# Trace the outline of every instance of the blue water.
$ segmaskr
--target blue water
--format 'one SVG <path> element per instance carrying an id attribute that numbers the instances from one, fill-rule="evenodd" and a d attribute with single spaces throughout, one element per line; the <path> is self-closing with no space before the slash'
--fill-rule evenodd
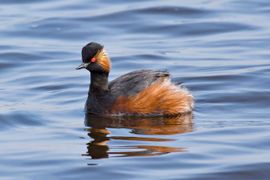
<path id="1" fill-rule="evenodd" d="M 269 179 L 270 163 L 270 59 L 270 2 L 266 0 L 226 0 L 214 1 L 210 0 L 170 1 L 153 0 L 135 1 L 111 0 L 90 1 L 82 0 L 44 0 L 40 1 L 0 0 L 0 7 L 0 146 L 0 179 L 73 179 L 77 178 L 122 179 Z M 113 66 L 110 76 L 110 80 L 130 71 L 140 69 L 169 69 L 175 82 L 183 82 L 196 98 L 196 106 L 192 116 L 181 116 L 176 118 L 128 119 L 101 119 L 85 117 L 83 108 L 87 95 L 89 80 L 88 71 L 76 71 L 75 67 L 81 63 L 81 47 L 91 41 L 97 41 L 104 45 L 112 60 Z"/>

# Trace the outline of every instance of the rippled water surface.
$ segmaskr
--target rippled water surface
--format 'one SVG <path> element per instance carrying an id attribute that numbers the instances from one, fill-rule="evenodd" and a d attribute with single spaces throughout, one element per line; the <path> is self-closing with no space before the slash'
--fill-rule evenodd
<path id="1" fill-rule="evenodd" d="M 44 0 L 40 1 L 0 0 L 0 15 L 0 130 L 0 179 L 72 179 L 76 178 L 123 179 L 269 179 L 270 163 L 270 79 L 270 1 L 266 0 L 213 0 L 169 1 L 149 0 L 141 1 L 105 0 L 98 1 L 74 0 Z M 113 68 L 110 75 L 110 80 L 130 71 L 140 69 L 169 69 L 175 82 L 184 82 L 196 98 L 196 106 L 193 115 L 184 115 L 173 118 L 124 118 L 104 119 L 85 116 L 83 108 L 87 95 L 89 80 L 88 72 L 74 70 L 81 60 L 80 53 L 82 46 L 91 41 L 96 41 L 104 44 L 112 60 Z"/>

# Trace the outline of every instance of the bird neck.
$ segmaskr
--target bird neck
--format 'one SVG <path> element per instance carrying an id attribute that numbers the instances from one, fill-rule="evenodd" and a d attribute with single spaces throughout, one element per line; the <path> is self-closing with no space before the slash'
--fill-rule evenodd
<path id="1" fill-rule="evenodd" d="M 91 83 L 89 89 L 89 93 L 94 94 L 102 94 L 108 91 L 109 90 L 108 85 L 108 76 L 109 74 L 105 72 L 91 72 Z"/>

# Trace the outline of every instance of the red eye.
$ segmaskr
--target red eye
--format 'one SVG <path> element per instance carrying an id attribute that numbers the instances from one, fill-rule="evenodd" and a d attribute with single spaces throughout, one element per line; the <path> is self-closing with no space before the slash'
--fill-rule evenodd
<path id="1" fill-rule="evenodd" d="M 91 60 L 91 62 L 96 62 L 96 58 L 94 56 Z"/>

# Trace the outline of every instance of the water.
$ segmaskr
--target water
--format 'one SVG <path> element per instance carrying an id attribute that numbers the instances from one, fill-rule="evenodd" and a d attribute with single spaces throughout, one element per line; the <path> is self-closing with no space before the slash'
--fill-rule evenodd
<path id="1" fill-rule="evenodd" d="M 209 0 L 173 1 L 124 1 L 120 0 L 96 1 L 77 0 L 39 1 L 1 0 L 0 13 L 0 77 L 0 175 L 1 179 L 72 179 L 76 178 L 125 179 L 269 179 L 270 161 L 270 109 L 269 105 L 270 97 L 270 50 L 270 24 L 269 20 L 270 4 L 269 0 L 227 0 L 215 1 Z M 111 80 L 124 73 L 139 69 L 169 69 L 175 82 L 184 82 L 196 98 L 196 107 L 192 116 L 182 116 L 174 118 L 132 119 L 103 119 L 84 116 L 83 107 L 87 96 L 89 77 L 87 71 L 75 71 L 75 67 L 80 63 L 80 53 L 82 46 L 91 41 L 96 41 L 104 44 L 113 62 L 113 69 L 110 75 Z"/>

